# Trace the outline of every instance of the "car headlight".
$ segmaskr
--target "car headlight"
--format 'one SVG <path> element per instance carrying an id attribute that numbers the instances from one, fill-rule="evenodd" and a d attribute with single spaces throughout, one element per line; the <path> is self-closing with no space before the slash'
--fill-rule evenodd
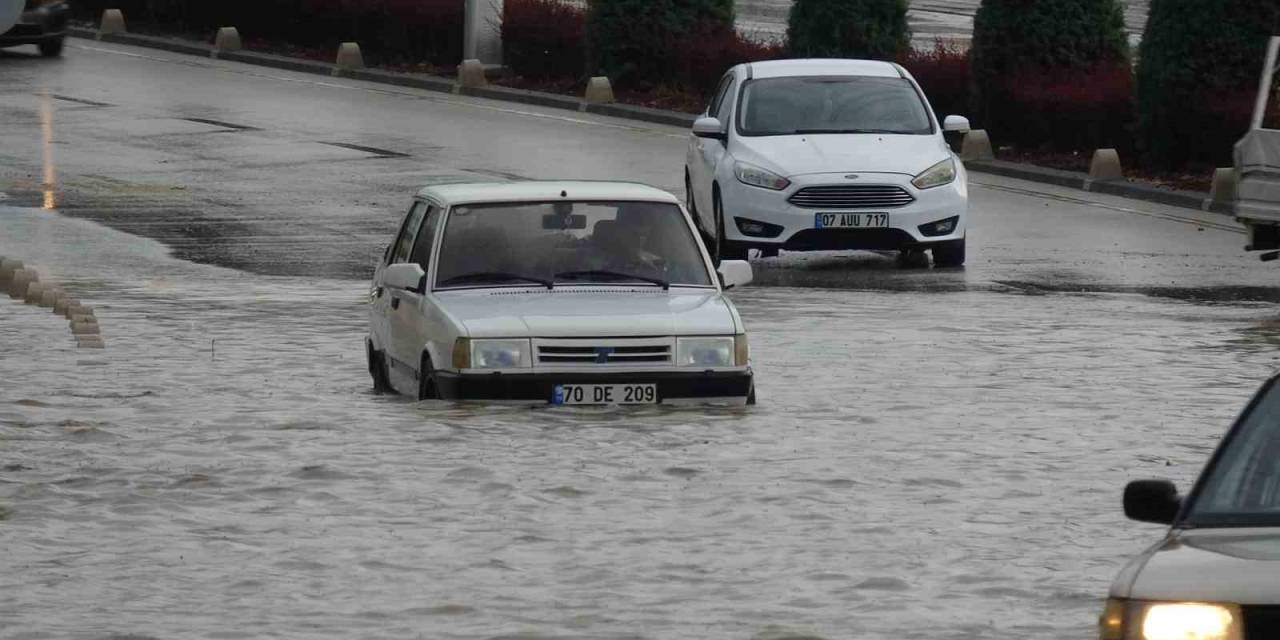
<path id="1" fill-rule="evenodd" d="M 750 185 L 772 190 L 783 190 L 791 184 L 788 179 L 751 164 L 739 161 L 735 163 L 735 175 L 740 182 Z"/>
<path id="2" fill-rule="evenodd" d="M 1242 619 L 1239 607 L 1234 605 L 1190 602 L 1154 602 L 1127 601 L 1113 598 L 1108 601 L 1100 622 L 1100 640 L 1243 640 Z"/>
<path id="3" fill-rule="evenodd" d="M 922 190 L 950 184 L 956 180 L 957 174 L 954 158 L 947 158 L 924 171 L 913 179 L 912 184 Z"/>
<path id="4" fill-rule="evenodd" d="M 710 368 L 733 367 L 736 361 L 737 342 L 734 336 L 726 337 L 694 338 L 677 338 L 677 366 Z"/>
<path id="5" fill-rule="evenodd" d="M 510 369 L 531 367 L 531 345 L 529 339 L 492 339 L 470 340 L 463 338 L 454 346 L 453 363 L 456 369 Z"/>

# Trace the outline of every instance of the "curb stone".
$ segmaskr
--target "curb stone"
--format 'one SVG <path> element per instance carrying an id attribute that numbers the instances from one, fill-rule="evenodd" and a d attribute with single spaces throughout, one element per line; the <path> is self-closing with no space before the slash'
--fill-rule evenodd
<path id="1" fill-rule="evenodd" d="M 581 98 L 550 93 L 496 86 L 480 87 L 459 87 L 455 81 L 436 76 L 369 69 L 343 71 L 342 76 L 352 79 L 502 101 L 534 105 L 685 128 L 691 127 L 697 115 L 682 112 L 616 103 L 587 103 Z M 1212 202 L 1207 194 L 1182 190 L 1174 190 L 1121 181 L 1089 181 L 1088 174 L 997 160 L 965 161 L 966 168 L 973 171 L 1173 206 L 1228 215 L 1234 215 L 1233 203 Z M 241 50 L 220 52 L 217 59 L 332 77 L 335 64 L 278 55 Z M 180 39 L 122 33 L 102 35 L 101 41 L 157 49 L 209 58 L 215 49 L 210 45 Z M 77 38 L 97 40 L 98 31 L 81 27 L 68 27 L 68 34 Z"/>

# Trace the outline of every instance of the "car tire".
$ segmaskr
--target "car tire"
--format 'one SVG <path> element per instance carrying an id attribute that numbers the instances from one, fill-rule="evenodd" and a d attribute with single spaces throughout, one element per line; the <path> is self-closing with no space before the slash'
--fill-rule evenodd
<path id="1" fill-rule="evenodd" d="M 439 394 L 435 379 L 434 368 L 429 354 L 424 353 L 422 357 L 419 373 L 419 385 L 417 397 L 418 401 L 439 399 Z"/>
<path id="2" fill-rule="evenodd" d="M 724 214 L 722 201 L 717 190 L 713 195 L 713 202 L 716 226 L 716 242 L 715 261 L 717 265 L 724 260 L 746 260 L 748 256 L 748 249 L 726 239 Z"/>
<path id="3" fill-rule="evenodd" d="M 40 53 L 43 57 L 58 57 L 63 53 L 65 38 L 58 38 L 53 40 L 46 40 L 39 43 L 38 46 Z"/>
<path id="4" fill-rule="evenodd" d="M 935 267 L 960 267 L 964 265 L 966 260 L 966 241 L 963 239 L 941 243 L 932 247 L 933 262 Z"/>
<path id="5" fill-rule="evenodd" d="M 370 341 L 366 339 L 366 352 L 369 372 L 373 382 L 373 390 L 375 394 L 383 394 L 393 391 L 387 372 L 385 358 L 380 352 L 374 350 Z"/>

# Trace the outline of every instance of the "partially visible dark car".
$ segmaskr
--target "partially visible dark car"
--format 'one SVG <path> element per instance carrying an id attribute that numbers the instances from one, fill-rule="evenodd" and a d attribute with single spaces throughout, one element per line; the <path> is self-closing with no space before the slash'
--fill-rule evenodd
<path id="1" fill-rule="evenodd" d="M 8 31 L 0 35 L 0 48 L 4 48 L 25 45 L 36 45 L 44 57 L 55 57 L 62 53 L 67 31 L 70 9 L 69 5 L 63 0 L 25 0 L 24 10 L 17 24 Z"/>

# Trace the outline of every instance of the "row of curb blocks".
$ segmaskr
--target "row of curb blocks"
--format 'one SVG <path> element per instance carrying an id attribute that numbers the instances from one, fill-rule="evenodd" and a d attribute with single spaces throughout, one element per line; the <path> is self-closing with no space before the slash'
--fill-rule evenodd
<path id="1" fill-rule="evenodd" d="M 457 93 L 464 88 L 479 88 L 488 86 L 488 68 L 478 60 L 471 59 L 462 61 L 457 70 L 457 82 L 453 93 Z M 341 76 L 366 68 L 359 44 L 355 42 L 345 42 L 340 44 L 332 71 L 333 76 Z M 611 104 L 616 100 L 608 77 L 593 77 L 588 83 L 580 110 L 585 110 L 588 104 Z M 240 34 L 235 27 L 222 27 L 216 33 L 214 45 L 209 55 L 217 59 L 221 53 L 241 51 L 243 46 Z M 128 33 L 123 12 L 118 9 L 108 9 L 103 12 L 96 38 L 100 40 L 106 35 Z"/>
<path id="2" fill-rule="evenodd" d="M 1096 149 L 1092 158 L 1088 175 L 1083 181 L 1082 188 L 1086 191 L 1096 191 L 1095 186 L 1099 183 L 1121 182 L 1125 180 L 1121 160 L 1116 149 Z M 1239 179 L 1238 173 L 1233 167 L 1215 169 L 1211 190 L 1208 198 L 1203 201 L 1201 209 L 1207 211 L 1229 207 L 1237 198 Z M 982 162 L 996 160 L 988 133 L 984 130 L 971 130 L 964 135 L 961 145 L 960 156 L 962 160 Z"/>
<path id="3" fill-rule="evenodd" d="M 37 270 L 26 267 L 21 260 L 0 257 L 0 288 L 8 293 L 10 298 L 23 300 L 25 303 L 51 309 L 53 313 L 67 318 L 72 335 L 76 338 L 78 347 L 100 349 L 106 347 L 93 308 L 81 304 L 79 300 L 72 297 L 56 284 L 41 281 Z"/>

